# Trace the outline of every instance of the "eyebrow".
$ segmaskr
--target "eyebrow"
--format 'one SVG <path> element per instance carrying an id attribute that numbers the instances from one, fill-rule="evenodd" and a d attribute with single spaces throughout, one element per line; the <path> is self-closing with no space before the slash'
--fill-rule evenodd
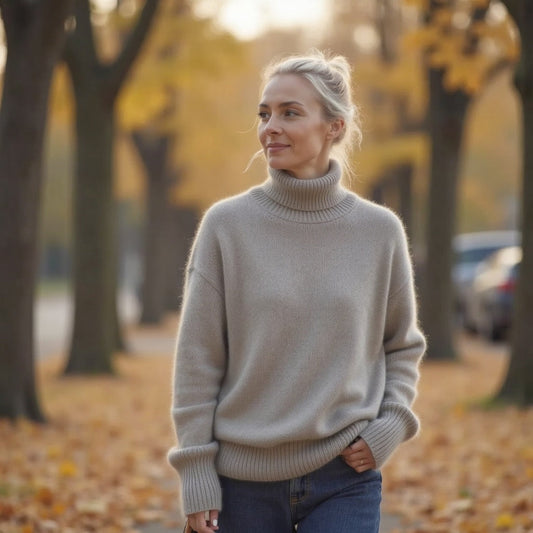
<path id="1" fill-rule="evenodd" d="M 288 107 L 292 105 L 297 105 L 303 107 L 305 106 L 300 102 L 296 101 L 286 101 L 288 102 L 283 102 L 279 104 L 279 107 Z M 268 104 L 264 103 L 260 103 L 259 106 L 260 108 L 265 107 L 270 107 Z"/>

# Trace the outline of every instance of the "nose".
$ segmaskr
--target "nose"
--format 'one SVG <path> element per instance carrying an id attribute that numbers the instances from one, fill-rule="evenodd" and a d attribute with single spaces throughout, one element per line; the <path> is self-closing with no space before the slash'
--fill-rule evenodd
<path id="1" fill-rule="evenodd" d="M 278 134 L 281 132 L 281 128 L 279 122 L 276 117 L 272 114 L 269 119 L 266 123 L 264 127 L 264 129 L 265 133 L 269 135 L 274 134 Z"/>

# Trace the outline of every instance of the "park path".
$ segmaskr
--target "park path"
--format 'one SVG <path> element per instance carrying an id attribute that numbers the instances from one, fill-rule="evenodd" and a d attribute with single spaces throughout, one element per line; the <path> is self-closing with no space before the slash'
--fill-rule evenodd
<path id="1" fill-rule="evenodd" d="M 64 291 L 55 294 L 43 296 L 36 299 L 34 308 L 35 318 L 34 330 L 36 358 L 41 359 L 61 353 L 67 353 L 71 334 L 73 307 L 71 298 Z M 157 331 L 157 328 L 149 328 L 149 334 L 142 328 L 130 333 L 130 326 L 134 325 L 138 319 L 139 313 L 138 304 L 132 292 L 122 291 L 119 297 L 118 303 L 120 316 L 127 328 L 127 336 L 128 348 L 134 353 L 172 353 L 174 345 L 174 331 Z"/>

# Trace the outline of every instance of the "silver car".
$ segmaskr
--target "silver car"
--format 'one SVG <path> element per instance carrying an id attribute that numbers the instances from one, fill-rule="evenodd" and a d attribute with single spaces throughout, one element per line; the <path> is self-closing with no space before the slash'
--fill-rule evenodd
<path id="1" fill-rule="evenodd" d="M 511 326 L 514 291 L 519 267 L 522 257 L 522 250 L 520 246 L 513 246 L 500 249 L 491 255 L 477 267 L 475 276 L 466 303 L 466 312 L 469 321 L 482 336 L 490 340 L 500 340 L 505 337 Z"/>
<path id="2" fill-rule="evenodd" d="M 455 296 L 456 315 L 460 324 L 464 327 L 471 330 L 475 329 L 475 325 L 470 320 L 465 305 L 470 293 L 478 265 L 484 260 L 499 249 L 520 244 L 521 234 L 517 231 L 488 231 L 456 235 L 453 241 L 453 246 L 455 259 L 452 274 Z"/>

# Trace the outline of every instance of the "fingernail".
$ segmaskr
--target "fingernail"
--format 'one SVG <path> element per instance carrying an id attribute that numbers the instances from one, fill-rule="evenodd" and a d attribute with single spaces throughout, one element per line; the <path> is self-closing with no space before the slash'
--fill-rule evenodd
<path id="1" fill-rule="evenodd" d="M 217 525 L 218 527 L 218 521 L 217 519 L 213 519 L 212 521 L 212 525 L 216 527 Z"/>

